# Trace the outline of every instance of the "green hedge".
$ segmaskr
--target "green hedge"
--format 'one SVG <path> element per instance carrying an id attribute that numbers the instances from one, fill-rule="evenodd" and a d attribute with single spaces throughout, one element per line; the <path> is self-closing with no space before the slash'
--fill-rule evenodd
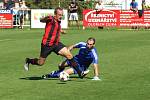
<path id="1" fill-rule="evenodd" d="M 68 5 L 69 5 L 71 0 L 39 0 L 42 1 L 37 3 L 33 0 L 32 1 L 30 0 L 26 0 L 26 4 L 29 8 L 34 9 L 53 9 L 59 6 L 65 9 L 68 9 Z M 77 0 L 77 2 L 79 6 L 78 15 L 79 13 L 79 18 L 81 21 L 82 17 L 82 13 L 83 9 L 92 9 L 94 4 L 94 2 L 92 2 L 92 1 L 88 3 L 86 2 Z"/>

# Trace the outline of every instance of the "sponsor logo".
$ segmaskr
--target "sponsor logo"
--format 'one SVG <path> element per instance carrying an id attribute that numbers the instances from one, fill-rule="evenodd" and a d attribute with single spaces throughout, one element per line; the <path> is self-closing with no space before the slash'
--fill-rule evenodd
<path id="1" fill-rule="evenodd" d="M 5 13 L 6 14 L 11 13 L 11 10 L 0 10 L 0 13 Z"/>

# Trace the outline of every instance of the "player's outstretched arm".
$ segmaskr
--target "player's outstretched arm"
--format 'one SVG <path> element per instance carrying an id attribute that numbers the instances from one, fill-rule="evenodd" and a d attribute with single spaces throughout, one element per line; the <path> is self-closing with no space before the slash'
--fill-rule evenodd
<path id="1" fill-rule="evenodd" d="M 61 29 L 60 31 L 62 34 L 66 34 L 66 31 Z"/>
<path id="2" fill-rule="evenodd" d="M 68 47 L 69 52 L 70 51 L 74 49 L 75 47 L 75 45 L 72 45 Z"/>
<path id="3" fill-rule="evenodd" d="M 44 17 L 40 18 L 40 22 L 45 23 L 48 21 L 50 21 L 50 20 L 49 16 Z"/>
<path id="4" fill-rule="evenodd" d="M 99 73 L 98 64 L 93 64 L 94 72 L 94 76 L 92 80 L 100 80 L 99 75 Z"/>

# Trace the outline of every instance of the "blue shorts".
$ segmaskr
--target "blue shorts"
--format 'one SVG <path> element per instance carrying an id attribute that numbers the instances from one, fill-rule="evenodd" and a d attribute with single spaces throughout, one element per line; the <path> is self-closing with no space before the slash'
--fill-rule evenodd
<path id="1" fill-rule="evenodd" d="M 74 57 L 74 61 L 75 60 L 77 64 L 76 68 L 77 67 L 81 70 L 79 71 L 84 71 L 88 69 L 89 66 L 87 66 L 83 64 L 80 62 L 79 63 L 79 59 L 76 57 Z M 76 70 L 72 67 L 69 61 L 67 59 L 67 64 L 72 68 L 74 69 L 74 74 L 78 74 Z"/>

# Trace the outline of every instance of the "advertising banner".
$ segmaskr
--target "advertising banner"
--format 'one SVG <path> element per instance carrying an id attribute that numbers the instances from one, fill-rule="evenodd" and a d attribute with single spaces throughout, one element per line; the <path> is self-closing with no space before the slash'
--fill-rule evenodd
<path id="1" fill-rule="evenodd" d="M 143 16 L 139 16 L 139 13 L 138 12 L 128 11 L 121 11 L 120 16 L 120 27 L 124 27 L 133 26 L 144 26 L 144 17 L 143 18 L 144 15 L 143 13 Z"/>
<path id="2" fill-rule="evenodd" d="M 54 9 L 32 9 L 31 12 L 31 28 L 45 28 L 45 23 L 41 23 L 40 20 L 40 18 L 50 15 L 54 15 Z M 63 10 L 64 14 L 64 15 L 61 21 L 61 27 L 64 28 L 68 28 L 68 15 L 67 10 Z"/>
<path id="3" fill-rule="evenodd" d="M 111 27 L 129 27 L 136 26 L 145 27 L 150 26 L 150 11 L 144 11 L 142 15 L 142 12 L 135 12 L 127 10 L 128 11 L 114 10 L 107 10 L 105 9 L 100 11 L 92 10 L 84 10 L 83 13 L 83 26 L 86 27 L 96 27 L 100 26 Z"/>
<path id="4" fill-rule="evenodd" d="M 13 28 L 13 17 L 12 10 L 0 10 L 0 28 Z"/>
<path id="5" fill-rule="evenodd" d="M 144 24 L 146 27 L 150 27 L 150 11 L 144 11 Z"/>
<path id="6" fill-rule="evenodd" d="M 112 26 L 114 27 L 119 25 L 118 20 L 119 20 L 119 16 L 118 16 L 120 12 L 119 10 L 104 10 L 106 9 L 102 10 L 98 11 L 100 10 L 84 10 L 83 13 L 83 26 L 89 27 L 102 26 Z"/>

